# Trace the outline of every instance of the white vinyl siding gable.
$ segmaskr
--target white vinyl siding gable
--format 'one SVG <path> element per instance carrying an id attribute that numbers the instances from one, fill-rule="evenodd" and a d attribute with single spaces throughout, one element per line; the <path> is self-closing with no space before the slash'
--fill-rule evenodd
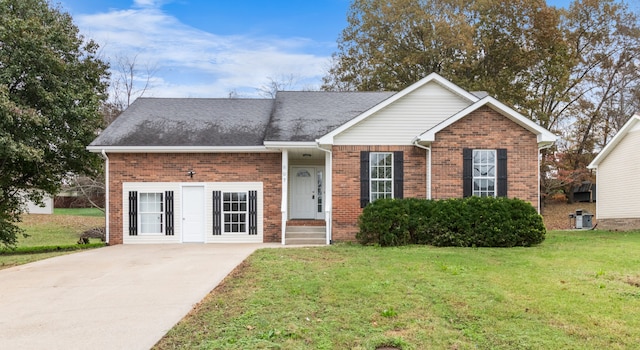
<path id="1" fill-rule="evenodd" d="M 640 125 L 627 133 L 616 146 L 598 166 L 597 203 L 598 210 L 597 215 L 599 219 L 620 218 L 640 218 L 640 212 Z"/>
<path id="2" fill-rule="evenodd" d="M 403 97 L 334 137 L 334 144 L 339 145 L 411 145 L 414 138 L 449 117 L 472 104 L 472 102 L 445 88 L 437 82 L 432 81 Z"/>

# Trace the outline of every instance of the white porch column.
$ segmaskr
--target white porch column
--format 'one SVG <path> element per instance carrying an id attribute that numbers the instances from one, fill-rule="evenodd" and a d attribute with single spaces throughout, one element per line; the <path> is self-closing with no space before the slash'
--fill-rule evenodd
<path id="1" fill-rule="evenodd" d="M 282 187 L 281 191 L 282 195 L 281 206 L 281 242 L 283 246 L 285 243 L 286 225 L 288 214 L 288 154 L 288 150 L 284 149 L 282 151 Z"/>
<path id="2" fill-rule="evenodd" d="M 326 233 L 326 244 L 329 245 L 332 239 L 332 151 L 325 151 L 325 177 L 326 181 L 325 186 L 325 211 Z"/>

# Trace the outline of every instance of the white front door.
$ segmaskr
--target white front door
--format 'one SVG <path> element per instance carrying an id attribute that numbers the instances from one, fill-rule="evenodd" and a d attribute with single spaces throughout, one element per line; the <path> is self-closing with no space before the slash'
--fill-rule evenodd
<path id="1" fill-rule="evenodd" d="M 293 219 L 316 219 L 317 188 L 316 171 L 314 167 L 292 167 L 290 175 L 291 185 L 291 213 L 290 217 Z"/>
<path id="2" fill-rule="evenodd" d="M 191 186 L 182 188 L 182 238 L 183 242 L 204 242 L 204 225 L 205 221 L 204 198 L 204 187 L 200 186 L 196 187 Z"/>

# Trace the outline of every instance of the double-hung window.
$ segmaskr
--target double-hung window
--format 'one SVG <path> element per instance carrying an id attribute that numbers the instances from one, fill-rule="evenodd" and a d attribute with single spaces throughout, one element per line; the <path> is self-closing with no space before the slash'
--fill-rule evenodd
<path id="1" fill-rule="evenodd" d="M 128 196 L 129 201 L 128 210 L 129 236 L 143 235 L 174 235 L 173 191 L 155 192 L 147 192 L 129 191 Z"/>
<path id="2" fill-rule="evenodd" d="M 498 197 L 506 197 L 508 188 L 507 173 L 507 149 L 475 149 L 465 148 L 463 151 L 463 196 Z"/>
<path id="3" fill-rule="evenodd" d="M 224 228 L 224 233 L 247 233 L 247 221 L 248 211 L 247 192 L 223 192 L 223 206 Z"/>
<path id="4" fill-rule="evenodd" d="M 370 200 L 374 201 L 380 198 L 393 198 L 393 153 L 387 152 L 372 152 L 370 155 Z"/>
<path id="5" fill-rule="evenodd" d="M 403 151 L 383 152 L 379 152 L 361 151 L 360 158 L 360 204 L 363 209 L 369 203 L 381 198 L 403 198 L 403 180 L 404 176 L 403 161 Z"/>
<path id="6" fill-rule="evenodd" d="M 258 235 L 258 191 L 254 190 L 244 191 L 224 191 L 216 190 L 212 192 L 213 198 L 213 235 L 218 236 L 224 234 L 239 234 Z"/>
<path id="7" fill-rule="evenodd" d="M 164 212 L 163 205 L 164 205 L 162 193 L 139 193 L 139 206 L 140 228 L 140 235 L 151 234 L 163 234 L 163 218 Z"/>
<path id="8" fill-rule="evenodd" d="M 471 195 L 483 197 L 496 197 L 496 150 L 473 150 L 473 191 Z"/>

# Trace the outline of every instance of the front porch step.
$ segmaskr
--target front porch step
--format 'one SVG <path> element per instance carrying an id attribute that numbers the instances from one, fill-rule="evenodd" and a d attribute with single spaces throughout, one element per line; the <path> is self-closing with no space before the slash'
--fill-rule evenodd
<path id="1" fill-rule="evenodd" d="M 287 226 L 285 234 L 285 245 L 302 245 L 306 244 L 313 245 L 319 245 L 326 244 L 326 226 Z"/>
<path id="2" fill-rule="evenodd" d="M 325 226 L 326 224 L 325 220 L 304 219 L 293 219 L 287 221 L 287 227 L 292 226 Z"/>

